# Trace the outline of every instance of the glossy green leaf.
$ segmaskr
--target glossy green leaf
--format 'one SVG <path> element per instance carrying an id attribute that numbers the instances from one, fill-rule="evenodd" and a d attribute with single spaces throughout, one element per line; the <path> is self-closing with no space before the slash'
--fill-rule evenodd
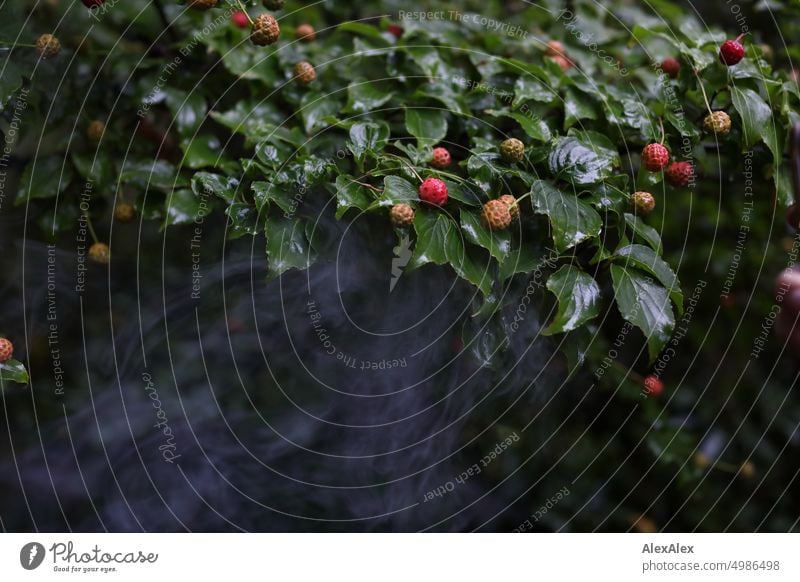
<path id="1" fill-rule="evenodd" d="M 599 236 L 602 228 L 602 219 L 595 209 L 572 193 L 564 193 L 548 182 L 542 180 L 538 180 L 532 185 L 531 196 L 535 212 L 549 216 L 556 249 L 561 252 L 574 246 L 588 239 Z"/>
<path id="2" fill-rule="evenodd" d="M 419 146 L 428 145 L 432 146 L 440 142 L 446 136 L 448 127 L 447 116 L 447 112 L 443 110 L 439 109 L 406 108 L 405 113 L 405 123 L 407 131 L 413 136 L 417 138 Z"/>
<path id="3" fill-rule="evenodd" d="M 15 359 L 11 359 L 0 364 L 0 377 L 3 383 L 12 382 L 23 384 L 27 384 L 29 381 L 29 375 L 23 363 Z"/>
<path id="4" fill-rule="evenodd" d="M 549 277 L 546 284 L 548 290 L 556 296 L 558 301 L 558 311 L 549 325 L 542 332 L 543 336 L 567 332 L 576 329 L 595 317 L 600 313 L 600 301 L 601 295 L 599 285 L 590 275 L 571 265 L 564 265 Z"/>

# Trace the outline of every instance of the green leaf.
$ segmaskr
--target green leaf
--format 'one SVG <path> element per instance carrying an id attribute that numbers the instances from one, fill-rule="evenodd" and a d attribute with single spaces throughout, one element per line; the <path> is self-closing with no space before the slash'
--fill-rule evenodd
<path id="1" fill-rule="evenodd" d="M 550 169 L 558 178 L 568 180 L 577 185 L 587 185 L 597 183 L 608 177 L 613 173 L 614 167 L 621 163 L 616 148 L 606 136 L 593 132 L 575 132 L 574 134 L 560 139 L 550 155 L 549 160 Z"/>
<path id="2" fill-rule="evenodd" d="M 588 239 L 599 236 L 602 228 L 602 219 L 596 210 L 573 194 L 565 194 L 548 182 L 541 180 L 537 180 L 532 184 L 531 195 L 535 212 L 549 217 L 553 232 L 553 238 L 557 251 L 562 252 Z"/>
<path id="3" fill-rule="evenodd" d="M 502 116 L 514 119 L 528 136 L 536 140 L 546 142 L 552 138 L 552 134 L 548 125 L 540 118 L 528 109 L 528 113 L 522 113 L 515 111 L 487 110 L 486 113 L 498 117 Z"/>
<path id="4" fill-rule="evenodd" d="M 52 198 L 64 191 L 72 180 L 73 172 L 71 164 L 55 155 L 38 157 L 27 165 L 20 179 L 16 203 L 20 204 L 29 199 Z M 94 190 L 93 183 L 90 188 Z"/>
<path id="5" fill-rule="evenodd" d="M 257 210 L 264 213 L 270 202 L 274 202 L 285 213 L 292 214 L 296 207 L 296 201 L 290 196 L 285 187 L 281 187 L 272 183 L 261 181 L 257 181 L 250 184 L 253 192 Z"/>
<path id="6" fill-rule="evenodd" d="M 645 273 L 634 268 L 625 268 L 612 264 L 610 267 L 617 305 L 625 320 L 640 328 L 647 339 L 650 361 L 654 361 L 663 347 L 667 343 L 674 328 L 675 322 L 674 315 L 666 289 L 654 281 Z"/>
<path id="7" fill-rule="evenodd" d="M 416 268 L 428 263 L 443 265 L 448 262 L 448 246 L 452 247 L 449 253 L 452 257 L 458 254 L 458 245 L 462 246 L 461 239 L 452 221 L 446 215 L 426 208 L 416 212 L 414 225 L 417 236 L 417 240 L 412 258 L 409 264 L 410 268 Z"/>
<path id="8" fill-rule="evenodd" d="M 14 382 L 22 384 L 27 384 L 29 381 L 29 375 L 23 363 L 15 359 L 11 359 L 0 364 L 0 379 L 4 382 Z"/>
<path id="9" fill-rule="evenodd" d="M 266 249 L 270 278 L 274 278 L 291 269 L 306 269 L 314 262 L 315 256 L 308 243 L 301 220 L 295 219 L 277 218 L 269 217 L 264 228 L 267 240 Z"/>
<path id="10" fill-rule="evenodd" d="M 134 183 L 143 189 L 148 188 L 154 188 L 164 190 L 169 190 L 187 185 L 186 181 L 183 177 L 179 175 L 177 169 L 171 163 L 161 160 L 154 161 L 140 161 L 126 162 L 121 172 L 120 181 L 123 183 Z"/>
<path id="11" fill-rule="evenodd" d="M 3 71 L 0 75 L 0 111 L 4 110 L 6 104 L 13 95 L 22 87 L 25 73 L 25 69 L 7 57 L 5 58 L 0 58 L 0 71 Z"/>
<path id="12" fill-rule="evenodd" d="M 203 218 L 210 211 L 207 205 L 205 209 L 201 207 L 201 201 L 190 189 L 179 189 L 167 195 L 165 202 L 165 226 L 187 224 Z"/>
<path id="13" fill-rule="evenodd" d="M 385 146 L 389 137 L 389 129 L 387 125 L 382 123 L 380 124 L 372 122 L 359 122 L 352 125 L 349 132 L 350 140 L 348 147 L 360 163 L 368 152 L 372 153 L 382 150 Z"/>
<path id="14" fill-rule="evenodd" d="M 637 244 L 631 244 L 617 249 L 614 255 L 614 261 L 623 263 L 627 269 L 630 264 L 655 276 L 664 287 L 670 292 L 670 297 L 678 307 L 680 313 L 683 309 L 683 296 L 678 278 L 666 262 L 662 259 L 649 247 Z"/>
<path id="15" fill-rule="evenodd" d="M 408 133 L 416 138 L 419 146 L 427 145 L 432 146 L 438 143 L 446 136 L 448 127 L 447 116 L 447 112 L 440 109 L 434 109 L 406 108 L 405 113 L 405 123 Z"/>
<path id="16" fill-rule="evenodd" d="M 661 238 L 657 230 L 645 223 L 642 219 L 631 213 L 625 213 L 625 221 L 635 238 L 639 238 L 645 242 L 655 251 L 660 255 L 662 251 L 662 245 Z"/>
<path id="17" fill-rule="evenodd" d="M 565 116 L 563 129 L 566 130 L 579 121 L 585 119 L 597 120 L 597 112 L 595 109 L 593 101 L 584 93 L 572 88 L 567 88 L 565 92 L 564 101 L 564 110 Z"/>
<path id="18" fill-rule="evenodd" d="M 227 231 L 226 234 L 228 239 L 235 239 L 245 235 L 255 235 L 258 231 L 258 211 L 250 204 L 239 202 L 232 202 L 224 212 L 228 217 Z"/>
<path id="19" fill-rule="evenodd" d="M 463 208 L 460 213 L 460 223 L 461 229 L 469 241 L 484 248 L 494 257 L 500 262 L 504 261 L 509 254 L 511 244 L 509 231 L 492 231 L 483 224 L 478 213 Z"/>
<path id="20" fill-rule="evenodd" d="M 549 277 L 546 286 L 558 299 L 558 311 L 552 322 L 542 332 L 543 336 L 567 332 L 576 329 L 599 314 L 600 308 L 600 289 L 596 281 L 590 275 L 571 265 L 565 265 Z"/>
<path id="21" fill-rule="evenodd" d="M 758 142 L 763 140 L 773 154 L 773 158 L 777 164 L 781 161 L 782 151 L 778 138 L 776 126 L 780 122 L 773 117 L 771 108 L 756 91 L 734 85 L 731 89 L 731 95 L 734 106 L 742 119 L 742 131 L 745 147 L 749 149 Z"/>
<path id="22" fill-rule="evenodd" d="M 185 168 L 196 169 L 207 167 L 220 166 L 220 161 L 221 145 L 219 140 L 216 136 L 210 135 L 197 135 L 192 138 L 184 141 L 181 145 L 184 155 L 181 165 Z"/>
<path id="23" fill-rule="evenodd" d="M 379 108 L 387 102 L 393 97 L 393 93 L 383 90 L 380 83 L 361 80 L 362 81 L 353 82 L 348 85 L 348 101 L 345 110 L 350 113 L 365 113 Z"/>
<path id="24" fill-rule="evenodd" d="M 341 103 L 329 95 L 324 95 L 317 93 L 308 93 L 303 96 L 301 102 L 300 113 L 303 120 L 304 128 L 307 134 L 330 125 L 326 119 L 332 117 L 336 117 L 341 110 Z"/>
<path id="25" fill-rule="evenodd" d="M 490 274 L 488 256 L 484 253 L 473 247 L 465 246 L 461 238 L 454 238 L 452 244 L 448 244 L 445 248 L 448 261 L 457 274 L 459 276 L 475 286 L 486 296 L 490 295 L 492 282 Z"/>
<path id="26" fill-rule="evenodd" d="M 406 203 L 418 200 L 418 189 L 414 187 L 411 183 L 400 177 L 391 175 L 384 178 L 384 189 L 382 195 L 384 202 L 380 205 L 392 205 L 400 203 Z"/>
<path id="27" fill-rule="evenodd" d="M 549 104 L 555 102 L 558 96 L 549 86 L 537 78 L 529 75 L 522 75 L 517 80 L 514 87 L 515 97 L 512 103 L 512 107 L 516 109 L 521 103 L 527 100 L 532 100 L 542 102 Z"/>
<path id="28" fill-rule="evenodd" d="M 72 153 L 72 160 L 79 174 L 85 179 L 92 182 L 95 189 L 100 190 L 114 187 L 115 176 L 113 166 L 108 156 L 102 154 L 95 156 L 95 152 L 88 153 Z"/>
<path id="29" fill-rule="evenodd" d="M 192 191 L 198 196 L 202 196 L 209 193 L 219 197 L 228 202 L 233 202 L 239 182 L 236 178 L 224 176 L 207 172 L 196 172 L 192 178 L 191 183 Z"/>
<path id="30" fill-rule="evenodd" d="M 361 210 L 365 210 L 373 203 L 373 199 L 368 189 L 355 182 L 353 177 L 346 175 L 342 175 L 337 177 L 335 184 L 337 204 L 336 217 L 337 219 L 342 217 L 349 208 L 356 208 Z"/>
<path id="31" fill-rule="evenodd" d="M 183 136 L 190 137 L 194 135 L 202 124 L 206 117 L 207 113 L 207 107 L 203 95 L 198 91 L 193 91 L 189 93 L 168 86 L 163 89 L 166 96 L 165 101 L 167 106 L 173 114 L 174 123 L 179 133 Z"/>

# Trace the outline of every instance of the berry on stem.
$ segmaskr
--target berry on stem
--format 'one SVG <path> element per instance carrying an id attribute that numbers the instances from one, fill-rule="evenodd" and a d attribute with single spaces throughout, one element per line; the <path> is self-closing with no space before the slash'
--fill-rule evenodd
<path id="1" fill-rule="evenodd" d="M 316 32 L 313 26 L 309 24 L 301 24 L 296 28 L 295 33 L 296 37 L 300 40 L 307 42 L 313 42 L 316 38 Z"/>
<path id="2" fill-rule="evenodd" d="M 12 342 L 5 338 L 0 338 L 0 363 L 3 363 L 9 360 L 13 357 L 13 346 Z"/>
<path id="3" fill-rule="evenodd" d="M 483 206 L 482 221 L 492 230 L 504 230 L 510 225 L 512 218 L 508 204 L 502 200 L 496 199 L 488 202 Z"/>
<path id="4" fill-rule="evenodd" d="M 523 161 L 525 150 L 525 146 L 521 141 L 515 138 L 510 138 L 503 141 L 500 145 L 500 152 L 502 157 L 505 161 L 511 163 Z"/>
<path id="5" fill-rule="evenodd" d="M 727 135 L 731 129 L 731 120 L 728 114 L 723 111 L 714 111 L 705 117 L 703 125 L 706 132 L 721 135 Z"/>
<path id="6" fill-rule="evenodd" d="M 644 387 L 648 395 L 656 396 L 656 397 L 662 394 L 664 390 L 664 385 L 662 381 L 657 376 L 653 375 L 648 375 L 644 380 Z"/>
<path id="7" fill-rule="evenodd" d="M 265 13 L 256 17 L 253 23 L 250 38 L 253 43 L 259 46 L 267 46 L 276 42 L 280 35 L 280 28 L 276 19 L 272 16 Z"/>
<path id="8" fill-rule="evenodd" d="M 568 71 L 573 65 L 572 61 L 567 57 L 563 55 L 558 55 L 558 54 L 550 57 L 564 72 Z"/>
<path id="9" fill-rule="evenodd" d="M 103 138 L 106 128 L 105 124 L 99 120 L 94 120 L 88 125 L 87 130 L 87 136 L 91 141 L 99 142 Z"/>
<path id="10" fill-rule="evenodd" d="M 651 193 L 642 191 L 636 191 L 632 197 L 632 202 L 637 214 L 646 215 L 650 214 L 655 207 L 655 199 Z"/>
<path id="11" fill-rule="evenodd" d="M 236 27 L 244 29 L 249 28 L 250 24 L 249 19 L 246 13 L 240 10 L 234 12 L 231 17 L 231 21 Z"/>
<path id="12" fill-rule="evenodd" d="M 132 204 L 125 202 L 120 202 L 116 204 L 114 211 L 114 218 L 119 221 L 125 223 L 130 222 L 135 216 L 135 210 Z"/>
<path id="13" fill-rule="evenodd" d="M 430 163 L 433 167 L 440 169 L 444 169 L 448 167 L 451 163 L 451 157 L 449 152 L 446 148 L 442 147 L 438 147 L 433 149 L 432 156 Z"/>
<path id="14" fill-rule="evenodd" d="M 90 246 L 88 253 L 89 259 L 98 264 L 108 264 L 110 261 L 110 249 L 107 244 L 100 242 L 96 242 Z"/>
<path id="15" fill-rule="evenodd" d="M 666 176 L 669 183 L 678 187 L 687 187 L 692 183 L 694 174 L 694 169 L 691 162 L 683 161 L 676 161 L 669 165 L 666 170 Z"/>
<path id="16" fill-rule="evenodd" d="M 661 65 L 662 71 L 672 79 L 676 78 L 680 72 L 681 66 L 680 62 L 676 59 L 672 57 L 667 57 L 662 61 Z"/>
<path id="17" fill-rule="evenodd" d="M 444 205 L 448 199 L 448 190 L 446 184 L 441 180 L 437 178 L 426 178 L 419 187 L 419 196 L 422 201 L 438 206 Z"/>
<path id="18" fill-rule="evenodd" d="M 670 155 L 666 147 L 659 143 L 649 143 L 643 150 L 641 156 L 642 163 L 646 169 L 652 172 L 656 172 L 661 170 L 669 163 Z"/>
<path id="19" fill-rule="evenodd" d="M 308 61 L 301 61 L 294 66 L 294 74 L 298 81 L 299 82 L 304 85 L 308 85 L 316 79 L 316 72 L 314 67 Z"/>
<path id="20" fill-rule="evenodd" d="M 545 54 L 552 57 L 557 55 L 566 56 L 566 52 L 563 43 L 557 40 L 549 40 L 546 45 Z"/>
<path id="21" fill-rule="evenodd" d="M 745 53 L 745 49 L 740 41 L 743 36 L 743 34 L 736 38 L 738 39 L 725 41 L 720 48 L 719 55 L 720 61 L 727 66 L 733 66 L 739 63 L 744 57 Z"/>
<path id="22" fill-rule="evenodd" d="M 510 194 L 504 194 L 497 199 L 503 202 L 508 206 L 509 211 L 512 221 L 517 219 L 520 214 L 519 206 L 514 196 Z"/>
<path id="23" fill-rule="evenodd" d="M 409 204 L 401 203 L 393 206 L 390 211 L 390 219 L 393 225 L 397 227 L 405 227 L 409 226 L 413 223 L 415 216 L 415 211 Z"/>
<path id="24" fill-rule="evenodd" d="M 48 59 L 57 56 L 61 49 L 61 45 L 58 39 L 53 34 L 43 34 L 36 40 L 36 48 L 42 59 Z"/>

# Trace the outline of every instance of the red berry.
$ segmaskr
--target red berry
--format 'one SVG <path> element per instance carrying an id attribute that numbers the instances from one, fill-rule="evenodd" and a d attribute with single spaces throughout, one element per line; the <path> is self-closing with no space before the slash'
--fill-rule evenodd
<path id="1" fill-rule="evenodd" d="M 82 2 L 85 6 L 89 8 L 96 7 L 101 5 L 106 1 L 104 0 L 82 0 Z"/>
<path id="2" fill-rule="evenodd" d="M 734 295 L 729 294 L 725 294 L 720 296 L 720 304 L 726 308 L 730 308 L 734 307 L 736 303 L 736 299 Z"/>
<path id="3" fill-rule="evenodd" d="M 231 19 L 232 23 L 237 27 L 245 29 L 250 27 L 249 19 L 246 13 L 242 11 L 237 11 L 232 14 Z"/>
<path id="4" fill-rule="evenodd" d="M 735 65 L 741 61 L 745 54 L 745 48 L 738 40 L 728 40 L 721 46 L 719 54 L 720 61 L 727 66 L 731 66 Z"/>
<path id="5" fill-rule="evenodd" d="M 437 178 L 428 178 L 423 181 L 419 188 L 419 196 L 422 201 L 439 206 L 444 205 L 448 199 L 448 190 L 446 184 L 441 180 Z"/>
<path id="6" fill-rule="evenodd" d="M 661 67 L 663 72 L 673 79 L 677 77 L 679 73 L 681 67 L 680 62 L 676 59 L 672 57 L 666 57 L 662 62 Z"/>
<path id="7" fill-rule="evenodd" d="M 656 396 L 656 397 L 662 394 L 664 389 L 664 384 L 657 376 L 653 375 L 648 375 L 644 381 L 644 387 L 648 395 Z"/>
<path id="8" fill-rule="evenodd" d="M 8 339 L 4 338 L 0 338 L 0 364 L 9 360 L 13 357 L 13 344 Z"/>
<path id="9" fill-rule="evenodd" d="M 693 182 L 694 169 L 692 163 L 684 161 L 678 161 L 669 165 L 666 170 L 666 177 L 670 184 L 679 187 L 687 187 Z"/>
<path id="10" fill-rule="evenodd" d="M 652 172 L 660 171 L 668 164 L 670 157 L 669 151 L 662 144 L 656 143 L 651 143 L 644 147 L 641 156 L 642 162 L 646 169 Z"/>
<path id="11" fill-rule="evenodd" d="M 403 27 L 397 24 L 391 24 L 387 27 L 387 31 L 398 39 L 400 39 L 403 35 L 404 31 Z"/>
<path id="12" fill-rule="evenodd" d="M 451 157 L 449 151 L 445 148 L 441 147 L 433 148 L 433 153 L 431 161 L 431 165 L 436 168 L 441 169 L 447 168 L 451 163 Z"/>

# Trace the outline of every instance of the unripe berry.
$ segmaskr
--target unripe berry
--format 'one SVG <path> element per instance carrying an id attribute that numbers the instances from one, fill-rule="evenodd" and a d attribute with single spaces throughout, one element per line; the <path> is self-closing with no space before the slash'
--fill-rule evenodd
<path id="1" fill-rule="evenodd" d="M 573 64 L 571 60 L 567 57 L 563 55 L 555 55 L 550 58 L 565 72 L 572 68 Z"/>
<path id="2" fill-rule="evenodd" d="M 217 6 L 219 0 L 188 0 L 187 4 L 190 7 L 199 10 L 207 10 Z"/>
<path id="3" fill-rule="evenodd" d="M 91 141 L 99 142 L 103 138 L 106 128 L 105 124 L 99 120 L 94 120 L 88 125 L 87 130 L 87 136 Z"/>
<path id="4" fill-rule="evenodd" d="M 433 149 L 432 156 L 430 163 L 433 167 L 440 169 L 444 169 L 448 167 L 451 163 L 451 157 L 449 152 L 446 148 L 442 147 L 438 147 Z"/>
<path id="5" fill-rule="evenodd" d="M 294 74 L 298 81 L 299 82 L 304 85 L 308 85 L 316 79 L 316 72 L 314 67 L 308 61 L 301 61 L 294 66 Z"/>
<path id="6" fill-rule="evenodd" d="M 415 216 L 415 211 L 409 204 L 401 203 L 393 206 L 390 211 L 390 219 L 393 225 L 397 227 L 405 227 L 409 226 L 413 223 Z"/>
<path id="7" fill-rule="evenodd" d="M 557 55 L 566 56 L 566 52 L 563 43 L 557 40 L 550 40 L 546 45 L 545 54 L 548 56 L 555 56 Z"/>
<path id="8" fill-rule="evenodd" d="M 686 187 L 690 185 L 693 180 L 694 170 L 692 163 L 684 161 L 677 161 L 669 165 L 666 170 L 666 176 L 669 183 L 678 187 Z"/>
<path id="9" fill-rule="evenodd" d="M 655 207 L 655 199 L 651 193 L 642 191 L 638 191 L 633 194 L 632 201 L 637 214 L 646 215 L 650 214 Z"/>
<path id="10" fill-rule="evenodd" d="M 129 203 L 125 202 L 120 202 L 116 204 L 114 211 L 114 215 L 115 219 L 121 222 L 126 223 L 131 221 L 135 216 L 135 210 L 133 205 Z"/>
<path id="11" fill-rule="evenodd" d="M 506 194 L 499 197 L 498 199 L 506 204 L 509 210 L 512 221 L 517 219 L 520 214 L 519 206 L 514 196 L 510 194 Z"/>
<path id="12" fill-rule="evenodd" d="M 521 141 L 515 138 L 510 138 L 503 141 L 500 145 L 500 152 L 502 157 L 505 161 L 510 163 L 519 162 L 524 159 L 525 147 Z"/>
<path id="13" fill-rule="evenodd" d="M 664 389 L 664 384 L 657 376 L 653 375 L 648 375 L 644 381 L 644 387 L 648 394 L 656 397 L 662 394 Z"/>
<path id="14" fill-rule="evenodd" d="M 279 10 L 283 8 L 284 4 L 284 0 L 263 0 L 263 4 L 267 9 L 274 10 Z"/>
<path id="15" fill-rule="evenodd" d="M 649 143 L 643 150 L 641 156 L 642 163 L 646 169 L 652 172 L 660 171 L 668 164 L 670 157 L 669 152 L 666 147 L 659 143 Z"/>
<path id="16" fill-rule="evenodd" d="M 240 10 L 233 13 L 231 17 L 231 21 L 236 27 L 244 29 L 249 28 L 250 24 L 249 19 L 246 13 Z"/>
<path id="17" fill-rule="evenodd" d="M 728 114 L 723 111 L 715 111 L 705 117 L 703 124 L 706 132 L 721 135 L 727 135 L 731 129 L 731 120 Z"/>
<path id="18" fill-rule="evenodd" d="M 61 49 L 61 45 L 58 39 L 53 34 L 43 34 L 37 39 L 36 48 L 42 59 L 48 59 L 57 56 Z"/>
<path id="19" fill-rule="evenodd" d="M 745 47 L 737 40 L 728 40 L 720 47 L 719 58 L 722 63 L 728 66 L 732 66 L 738 64 L 743 58 L 745 54 Z"/>
<path id="20" fill-rule="evenodd" d="M 441 180 L 437 178 L 428 178 L 423 181 L 419 188 L 419 196 L 422 201 L 439 206 L 444 205 L 448 199 L 448 190 L 446 184 Z"/>
<path id="21" fill-rule="evenodd" d="M 280 28 L 276 19 L 272 16 L 265 13 L 256 17 L 253 23 L 250 38 L 253 43 L 259 46 L 265 46 L 270 45 L 276 42 L 280 35 Z"/>
<path id="22" fill-rule="evenodd" d="M 88 252 L 89 259 L 95 263 L 104 264 L 108 264 L 110 261 L 110 249 L 108 245 L 102 242 L 98 242 L 91 245 Z"/>
<path id="23" fill-rule="evenodd" d="M 662 61 L 661 66 L 663 72 L 671 78 L 673 79 L 677 77 L 680 71 L 681 67 L 680 62 L 676 59 L 672 57 L 667 57 Z"/>
<path id="24" fill-rule="evenodd" d="M 492 230 L 504 230 L 510 225 L 512 218 L 510 213 L 508 203 L 497 199 L 488 201 L 483 207 L 482 218 L 483 223 L 487 225 Z"/>
<path id="25" fill-rule="evenodd" d="M 297 38 L 305 42 L 313 42 L 316 38 L 316 33 L 314 27 L 309 24 L 301 24 L 296 28 L 295 33 Z"/>
<path id="26" fill-rule="evenodd" d="M 5 338 L 0 338 L 0 363 L 3 363 L 9 360 L 13 357 L 13 346 L 12 342 Z"/>

